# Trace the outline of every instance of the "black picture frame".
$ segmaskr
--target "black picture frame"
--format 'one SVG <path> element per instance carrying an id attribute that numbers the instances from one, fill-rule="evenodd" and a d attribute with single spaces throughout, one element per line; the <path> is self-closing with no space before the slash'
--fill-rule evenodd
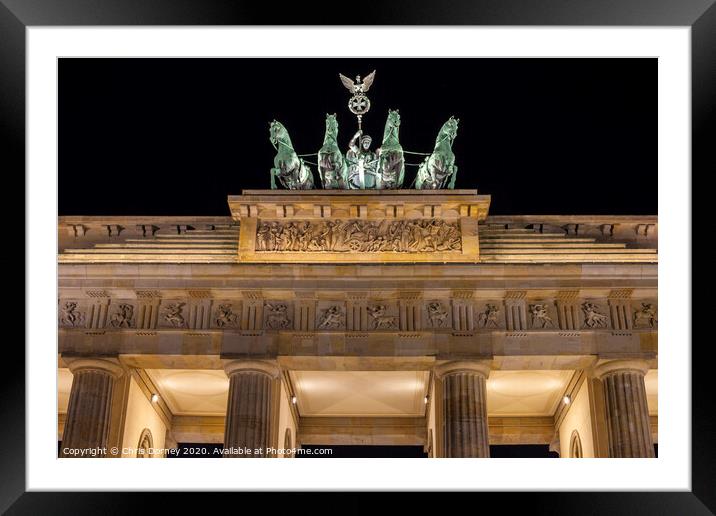
<path id="1" fill-rule="evenodd" d="M 317 2 L 250 2 L 241 0 L 0 0 L 0 160 L 5 177 L 25 177 L 25 29 L 34 26 L 150 25 L 449 25 L 691 26 L 692 118 L 692 176 L 712 170 L 716 159 L 716 146 L 713 139 L 716 115 L 716 0 L 569 0 L 504 0 L 436 2 L 432 0 L 405 0 L 361 5 Z M 527 504 L 531 513 L 566 514 L 716 514 L 716 460 L 713 443 L 716 428 L 708 381 L 711 370 L 710 343 L 670 342 L 663 345 L 692 346 L 692 491 L 686 492 L 596 493 L 479 493 L 481 506 L 491 502 L 484 497 L 509 497 L 509 506 Z M 93 514 L 135 512 L 138 506 L 137 497 L 119 493 L 25 493 L 25 385 L 24 351 L 20 346 L 7 344 L 2 351 L 7 365 L 0 377 L 0 511 L 15 514 Z M 161 496 L 164 511 L 182 507 L 187 501 L 181 496 Z M 5 220 L 17 220 L 18 209 L 3 202 Z M 344 500 L 342 504 L 355 508 L 371 503 Z M 282 503 L 283 497 L 273 494 L 275 503 Z M 413 501 L 422 504 L 421 496 L 413 496 Z M 212 505 L 225 501 L 213 498 Z"/>

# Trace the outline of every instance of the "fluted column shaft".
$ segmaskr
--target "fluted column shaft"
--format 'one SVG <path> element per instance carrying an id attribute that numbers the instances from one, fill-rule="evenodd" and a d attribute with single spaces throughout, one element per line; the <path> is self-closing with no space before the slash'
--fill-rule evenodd
<path id="1" fill-rule="evenodd" d="M 224 441 L 224 448 L 228 450 L 250 450 L 250 453 L 240 453 L 236 451 L 225 454 L 225 457 L 240 457 L 244 458 L 268 456 L 267 449 L 271 444 L 271 416 L 273 404 L 273 386 L 279 374 L 278 367 L 269 362 L 259 361 L 234 361 L 228 363 L 225 368 L 230 381 Z"/>
<path id="2" fill-rule="evenodd" d="M 67 416 L 62 441 L 61 457 L 78 457 L 85 458 L 107 456 L 107 442 L 109 431 L 112 396 L 115 380 L 124 373 L 117 361 L 107 359 L 68 358 L 65 360 L 73 374 L 73 381 L 71 389 Z"/>
<path id="3" fill-rule="evenodd" d="M 436 372 L 442 381 L 443 433 L 443 457 L 489 457 L 489 441 L 486 396 L 486 380 L 489 375 L 489 366 L 480 362 L 452 362 L 439 367 Z"/>
<path id="4" fill-rule="evenodd" d="M 646 362 L 640 361 L 612 360 L 599 365 L 595 370 L 595 375 L 602 380 L 604 388 L 607 423 L 609 442 L 609 455 L 616 458 L 627 457 L 655 457 L 650 427 L 644 376 L 648 369 Z"/>

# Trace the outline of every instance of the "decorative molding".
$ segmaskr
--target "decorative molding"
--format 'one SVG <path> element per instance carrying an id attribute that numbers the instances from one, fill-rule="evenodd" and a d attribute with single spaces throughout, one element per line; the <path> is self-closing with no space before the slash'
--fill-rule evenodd
<path id="1" fill-rule="evenodd" d="M 189 289 L 188 294 L 190 298 L 210 298 L 211 296 L 211 291 L 207 290 L 190 290 Z"/>
<path id="2" fill-rule="evenodd" d="M 155 290 L 136 290 L 138 291 L 135 291 L 137 299 L 144 299 L 159 298 L 161 297 L 161 293 L 159 291 Z"/>
<path id="3" fill-rule="evenodd" d="M 259 300 L 263 298 L 263 292 L 260 290 L 245 290 L 247 291 L 242 291 L 241 294 L 244 299 L 253 300 Z"/>
<path id="4" fill-rule="evenodd" d="M 106 298 L 110 297 L 110 296 L 106 290 L 88 290 L 84 292 L 88 297 L 95 298 Z"/>
<path id="5" fill-rule="evenodd" d="M 608 299 L 629 299 L 633 293 L 633 289 L 614 289 L 609 292 Z"/>
<path id="6" fill-rule="evenodd" d="M 561 301 L 575 301 L 579 299 L 580 294 L 580 290 L 567 290 L 565 291 L 559 291 L 556 296 L 557 299 Z"/>

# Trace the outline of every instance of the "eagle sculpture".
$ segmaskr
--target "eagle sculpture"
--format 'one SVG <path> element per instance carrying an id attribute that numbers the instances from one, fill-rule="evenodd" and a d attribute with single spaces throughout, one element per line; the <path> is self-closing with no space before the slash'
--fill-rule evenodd
<path id="1" fill-rule="evenodd" d="M 355 95 L 367 92 L 371 86 L 374 80 L 375 76 L 375 70 L 362 80 L 360 75 L 357 76 L 355 82 L 342 74 L 339 73 L 340 80 L 347 89 L 354 95 Z"/>

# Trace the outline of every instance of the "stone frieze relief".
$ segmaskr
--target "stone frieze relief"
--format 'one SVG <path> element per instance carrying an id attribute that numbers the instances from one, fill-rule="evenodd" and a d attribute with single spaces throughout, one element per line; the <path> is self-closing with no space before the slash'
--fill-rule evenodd
<path id="1" fill-rule="evenodd" d="M 460 228 L 458 222 L 450 222 L 440 219 L 416 219 L 412 220 L 384 220 L 380 221 L 358 220 L 300 221 L 261 221 L 257 228 L 255 250 L 259 252 L 388 252 L 411 253 L 440 252 L 458 252 L 462 249 Z"/>

